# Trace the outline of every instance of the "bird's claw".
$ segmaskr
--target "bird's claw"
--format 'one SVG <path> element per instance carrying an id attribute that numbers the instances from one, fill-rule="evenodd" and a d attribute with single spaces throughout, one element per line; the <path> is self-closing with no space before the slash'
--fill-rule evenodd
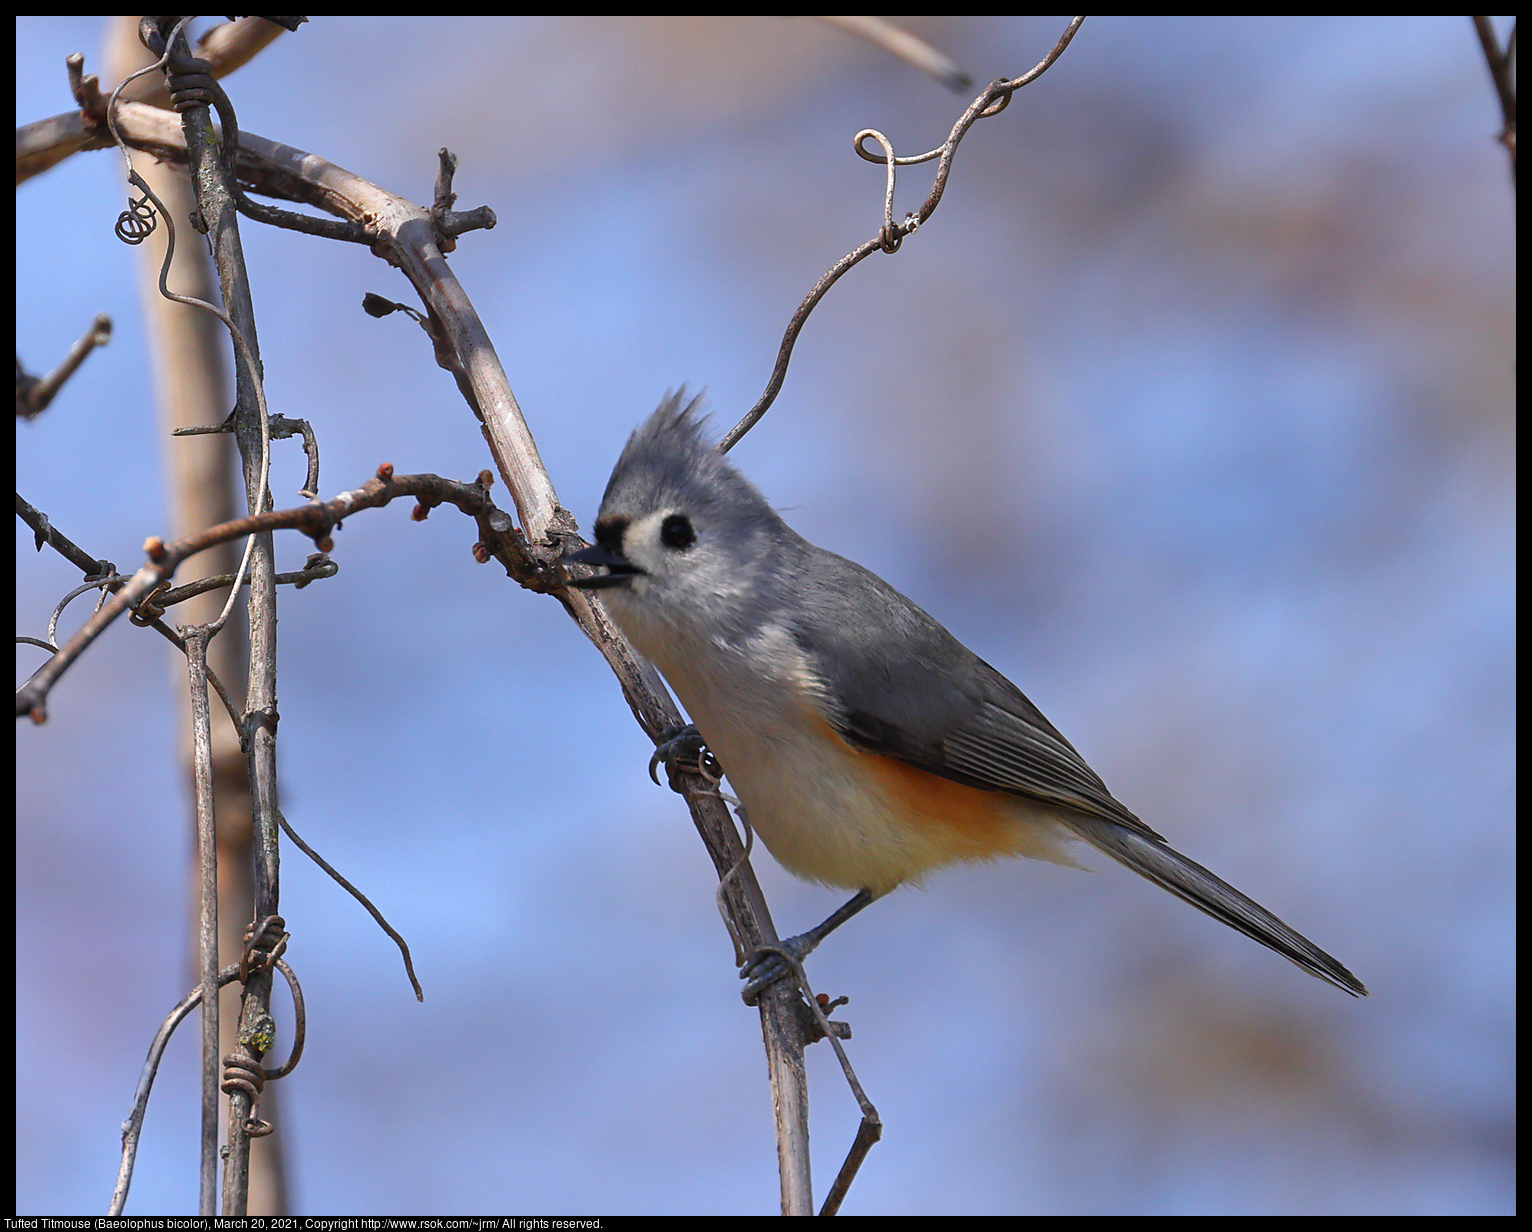
<path id="1" fill-rule="evenodd" d="M 817 944 L 805 935 L 798 935 L 768 946 L 761 946 L 747 955 L 740 968 L 739 978 L 748 981 L 742 991 L 742 998 L 747 1005 L 756 1006 L 762 993 L 773 984 L 790 977 L 796 978 L 802 962 Z"/>
<path id="2" fill-rule="evenodd" d="M 649 775 L 656 785 L 660 785 L 656 772 L 658 766 L 664 763 L 672 790 L 680 791 L 675 779 L 679 773 L 694 773 L 717 781 L 722 775 L 721 768 L 694 725 L 686 724 L 667 728 L 660 735 L 659 741 L 649 763 Z"/>

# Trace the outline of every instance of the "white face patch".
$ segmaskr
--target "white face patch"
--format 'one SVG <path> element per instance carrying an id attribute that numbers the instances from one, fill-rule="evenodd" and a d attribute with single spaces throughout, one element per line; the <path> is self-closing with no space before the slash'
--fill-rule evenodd
<path id="1" fill-rule="evenodd" d="M 622 555 L 649 575 L 663 575 L 669 572 L 673 562 L 669 558 L 675 553 L 675 549 L 667 548 L 661 541 L 660 532 L 665 520 L 679 512 L 675 510 L 661 510 L 633 518 L 624 528 L 621 546 Z"/>
<path id="2" fill-rule="evenodd" d="M 621 553 L 643 573 L 635 577 L 629 587 L 634 598 L 665 606 L 667 619 L 677 623 L 702 612 L 727 622 L 727 607 L 747 594 L 746 586 L 755 573 L 754 563 L 730 554 L 716 534 L 710 534 L 706 524 L 696 524 L 680 509 L 663 509 L 632 518 L 623 531 Z M 694 537 L 682 547 L 665 542 L 666 525 L 678 518 L 685 519 Z"/>

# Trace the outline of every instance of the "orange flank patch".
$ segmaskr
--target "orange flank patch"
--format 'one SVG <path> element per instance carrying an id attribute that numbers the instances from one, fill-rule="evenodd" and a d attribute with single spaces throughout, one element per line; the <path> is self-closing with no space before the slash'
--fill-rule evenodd
<path id="1" fill-rule="evenodd" d="M 932 774 L 888 755 L 864 754 L 868 768 L 886 792 L 898 816 L 910 826 L 919 828 L 921 844 L 942 850 L 945 860 L 976 860 L 1031 853 L 1017 831 L 1016 801 L 1008 794 L 975 788 Z"/>

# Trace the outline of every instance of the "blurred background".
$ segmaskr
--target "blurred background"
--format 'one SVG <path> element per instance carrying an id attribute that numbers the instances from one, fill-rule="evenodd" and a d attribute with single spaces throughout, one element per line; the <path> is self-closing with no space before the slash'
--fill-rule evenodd
<path id="1" fill-rule="evenodd" d="M 851 997 L 852 1059 L 886 1126 L 843 1210 L 887 1214 L 1505 1214 L 1514 1210 L 1514 197 L 1493 89 L 1468 18 L 1094 18 L 1051 71 L 963 143 L 941 209 L 894 257 L 873 256 L 840 282 L 808 323 L 779 401 L 732 456 L 803 534 L 881 573 L 1017 682 L 1144 820 L 1350 965 L 1374 995 L 1355 1002 L 1105 860 L 1091 873 L 1021 862 L 950 869 L 882 901 L 825 944 L 809 967 L 817 989 Z M 409 939 L 427 996 L 416 1004 L 392 945 L 349 898 L 286 846 L 281 900 L 310 1011 L 307 1050 L 276 1115 L 296 1213 L 774 1213 L 778 1181 L 757 1015 L 742 1006 L 708 861 L 680 801 L 647 780 L 648 746 L 602 662 L 557 605 L 472 562 L 473 524 L 446 509 L 415 525 L 404 502 L 350 519 L 336 538 L 337 578 L 280 595 L 280 766 L 285 814 Z M 673 385 L 705 388 L 720 433 L 760 395 L 788 318 L 815 279 L 880 225 L 884 172 L 851 153 L 854 132 L 875 125 L 905 154 L 939 144 L 968 100 L 841 30 L 808 18 L 326 18 L 282 38 L 225 82 L 243 129 L 313 152 L 418 202 L 429 203 L 440 145 L 459 155 L 459 207 L 492 206 L 500 226 L 464 236 L 450 261 L 489 329 L 561 498 L 587 529 L 625 436 Z M 123 620 L 67 674 L 43 727 L 18 726 L 17 1212 L 104 1212 L 139 1065 L 160 1018 L 191 986 L 190 801 L 177 766 L 170 648 Z M 124 198 L 119 156 L 76 156 L 18 190 L 18 350 L 33 372 L 49 369 L 99 311 L 117 326 L 42 418 L 18 425 L 18 490 L 88 551 L 131 569 L 168 514 L 134 255 L 111 232 Z M 244 224 L 271 408 L 315 424 L 325 497 L 360 484 L 382 463 L 469 480 L 490 461 L 477 424 L 413 324 L 361 313 L 364 292 L 415 302 L 407 283 L 365 249 Z M 188 1213 L 196 1204 L 195 1026 L 173 1044 L 151 1106 L 128 1214 Z M 70 110 L 64 56 L 100 69 L 101 19 L 17 19 L 17 121 Z M 1067 18 L 901 18 L 981 82 L 1032 67 Z M 822 1194 L 855 1132 L 857 1109 L 823 1047 L 810 1053 L 815 1178 Z M 18 631 L 38 636 L 77 574 L 18 523 Z M 844 895 L 794 881 L 762 853 L 754 861 L 783 933 L 815 923 Z M 281 442 L 272 471 L 278 505 L 300 502 L 302 451 Z M 929 167 L 901 173 L 899 216 L 929 190 Z M 278 569 L 298 568 L 312 544 L 279 536 Z M 19 680 L 42 656 L 19 647 Z"/>

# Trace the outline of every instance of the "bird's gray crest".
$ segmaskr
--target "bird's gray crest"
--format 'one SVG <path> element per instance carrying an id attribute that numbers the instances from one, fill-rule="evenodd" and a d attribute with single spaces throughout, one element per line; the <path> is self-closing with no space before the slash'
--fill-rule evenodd
<path id="1" fill-rule="evenodd" d="M 602 516 L 636 516 L 662 509 L 675 509 L 703 519 L 717 513 L 722 521 L 776 517 L 762 494 L 703 437 L 707 418 L 702 409 L 702 396 L 689 398 L 684 387 L 668 395 L 650 417 L 633 432 L 613 471 L 602 500 Z"/>

